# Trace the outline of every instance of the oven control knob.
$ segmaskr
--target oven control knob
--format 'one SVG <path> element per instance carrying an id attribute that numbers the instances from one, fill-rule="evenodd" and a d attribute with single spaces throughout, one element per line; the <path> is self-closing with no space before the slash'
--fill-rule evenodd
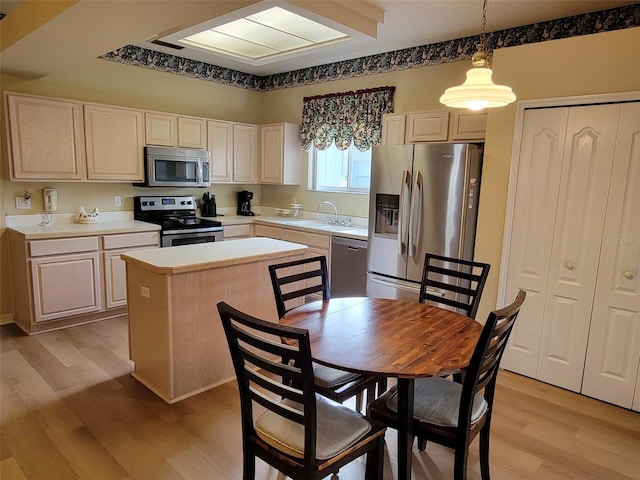
<path id="1" fill-rule="evenodd" d="M 142 206 L 147 206 L 148 204 L 148 202 L 147 201 L 143 201 L 142 204 Z"/>
<path id="2" fill-rule="evenodd" d="M 152 201 L 150 202 L 149 203 L 150 206 L 155 206 L 156 204 L 156 202 L 154 201 Z"/>

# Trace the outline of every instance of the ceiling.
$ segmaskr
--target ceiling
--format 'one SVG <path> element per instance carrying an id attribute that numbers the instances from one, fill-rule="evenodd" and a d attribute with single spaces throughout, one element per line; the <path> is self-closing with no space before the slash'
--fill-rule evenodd
<path id="1" fill-rule="evenodd" d="M 42 25 L 33 25 L 33 5 L 48 3 L 31 0 L 0 0 L 0 13 L 6 13 L 0 24 L 0 71 L 38 77 L 85 62 L 126 45 L 132 45 L 258 75 L 270 75 L 395 50 L 440 42 L 479 34 L 482 14 L 482 0 L 213 0 L 129 0 L 125 1 L 97 0 L 67 1 L 68 7 L 50 13 Z M 352 38 L 346 41 L 257 61 L 245 61 L 223 54 L 191 48 L 177 50 L 149 42 L 157 39 L 173 44 L 199 26 L 210 28 L 274 5 L 283 7 L 329 26 L 345 30 Z M 638 3 L 634 1 L 614 0 L 489 0 L 486 27 L 488 32 Z"/>

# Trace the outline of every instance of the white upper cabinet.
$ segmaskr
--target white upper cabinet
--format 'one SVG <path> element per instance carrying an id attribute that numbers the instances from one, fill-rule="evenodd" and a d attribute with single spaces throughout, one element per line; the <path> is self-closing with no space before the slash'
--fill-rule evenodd
<path id="1" fill-rule="evenodd" d="M 207 125 L 208 136 L 207 147 L 211 156 L 211 183 L 258 183 L 258 127 L 254 125 L 215 120 L 208 120 Z"/>
<path id="2" fill-rule="evenodd" d="M 86 178 L 86 165 L 82 105 L 77 102 L 13 94 L 5 94 L 9 132 L 8 148 L 10 159 L 9 163 L 11 180 L 53 180 L 78 181 Z"/>
<path id="3" fill-rule="evenodd" d="M 158 112 L 145 112 L 145 141 L 147 145 L 153 145 L 186 148 L 190 148 L 207 149 L 207 120 L 203 118 L 182 116 L 173 114 Z"/>
<path id="4" fill-rule="evenodd" d="M 207 123 L 207 136 L 208 134 L 207 148 L 211 157 L 210 172 L 211 183 L 229 183 L 233 181 L 233 133 L 232 122 L 209 120 Z"/>
<path id="5" fill-rule="evenodd" d="M 259 126 L 259 133 L 260 158 L 261 174 L 260 182 L 266 184 L 299 185 L 301 172 L 301 147 L 299 129 L 298 125 L 289 123 L 282 123 Z"/>
<path id="6" fill-rule="evenodd" d="M 177 116 L 172 114 L 168 114 L 157 112 L 145 112 L 145 144 L 151 145 L 175 147 L 178 143 L 178 139 Z"/>
<path id="7" fill-rule="evenodd" d="M 457 110 L 452 113 L 449 134 L 449 140 L 454 141 L 484 141 L 486 132 L 487 116 L 487 111 L 482 111 L 478 112 L 465 110 Z"/>
<path id="8" fill-rule="evenodd" d="M 206 119 L 202 118 L 178 116 L 177 120 L 178 126 L 178 147 L 185 148 L 190 148 L 207 149 Z"/>
<path id="9" fill-rule="evenodd" d="M 237 123 L 233 123 L 233 181 L 237 183 L 241 183 L 258 184 L 258 129 L 256 125 Z"/>
<path id="10" fill-rule="evenodd" d="M 384 114 L 382 122 L 382 136 L 381 145 L 401 145 L 405 143 L 405 136 L 406 114 Z"/>
<path id="11" fill-rule="evenodd" d="M 423 142 L 459 142 L 484 141 L 486 132 L 487 112 L 483 111 L 437 109 L 432 110 L 383 115 L 381 145 L 396 145 Z"/>
<path id="12" fill-rule="evenodd" d="M 85 104 L 84 113 L 87 156 L 87 175 L 89 180 L 135 182 L 144 181 L 143 154 L 144 140 L 143 115 L 141 111 L 131 109 L 101 105 Z"/>
<path id="13" fill-rule="evenodd" d="M 405 143 L 436 141 L 445 141 L 448 139 L 449 119 L 449 112 L 446 110 L 430 110 L 432 111 L 414 112 L 407 113 L 406 124 L 406 134 Z"/>

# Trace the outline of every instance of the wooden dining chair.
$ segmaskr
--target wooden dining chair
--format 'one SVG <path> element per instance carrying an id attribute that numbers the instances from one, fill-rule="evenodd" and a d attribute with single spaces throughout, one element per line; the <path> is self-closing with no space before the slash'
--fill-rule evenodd
<path id="1" fill-rule="evenodd" d="M 327 264 L 325 256 L 318 256 L 268 266 L 274 292 L 278 316 L 283 317 L 289 310 L 305 303 L 305 298 L 315 294 L 318 299 L 326 300 L 330 298 Z M 314 362 L 313 367 L 316 380 L 316 387 L 321 394 L 339 403 L 343 403 L 348 399 L 355 396 L 355 406 L 357 411 L 362 411 L 363 401 L 363 391 L 367 396 L 367 401 L 371 401 L 376 396 L 376 386 L 379 394 L 386 390 L 386 379 L 349 372 L 325 366 Z"/>
<path id="2" fill-rule="evenodd" d="M 419 298 L 419 302 L 424 303 L 430 302 L 455 308 L 469 317 L 475 319 L 480 300 L 488 275 L 490 268 L 489 264 L 427 253 L 425 257 Z M 444 297 L 448 293 L 453 294 L 453 298 Z"/>
<path id="3" fill-rule="evenodd" d="M 255 480 L 255 458 L 259 458 L 294 480 L 320 479 L 337 472 L 341 467 L 366 454 L 366 480 L 383 479 L 384 439 L 386 426 L 316 393 L 308 330 L 285 326 L 259 319 L 239 311 L 221 301 L 217 306 L 223 325 L 232 358 L 240 394 L 243 452 L 243 480 Z M 291 385 L 284 381 L 285 377 L 293 379 Z M 295 367 L 285 360 L 295 359 Z"/>
<path id="4" fill-rule="evenodd" d="M 415 380 L 414 393 L 414 412 L 413 429 L 415 436 L 452 448 L 455 452 L 454 480 L 466 480 L 467 470 L 468 447 L 479 432 L 479 443 L 481 474 L 483 480 L 489 480 L 489 451 L 490 429 L 497 373 L 505 346 L 521 306 L 527 294 L 521 290 L 513 303 L 508 306 L 490 313 L 475 348 L 464 378 L 463 384 L 437 377 L 422 378 Z M 394 386 L 368 406 L 367 413 L 371 418 L 381 421 L 393 428 L 397 428 L 398 419 L 397 388 Z M 426 443 L 419 448 L 424 449 Z"/>

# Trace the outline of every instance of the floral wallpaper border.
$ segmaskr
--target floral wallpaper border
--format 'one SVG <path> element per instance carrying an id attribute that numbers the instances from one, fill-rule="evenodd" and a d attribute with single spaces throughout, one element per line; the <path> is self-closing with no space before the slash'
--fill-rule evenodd
<path id="1" fill-rule="evenodd" d="M 103 55 L 103 59 L 186 76 L 256 91 L 268 91 L 341 79 L 453 62 L 471 58 L 479 41 L 479 36 L 474 36 L 389 52 L 263 77 L 129 45 Z M 640 2 L 632 5 L 503 30 L 487 34 L 487 45 L 490 50 L 506 47 L 540 42 L 640 26 Z"/>

